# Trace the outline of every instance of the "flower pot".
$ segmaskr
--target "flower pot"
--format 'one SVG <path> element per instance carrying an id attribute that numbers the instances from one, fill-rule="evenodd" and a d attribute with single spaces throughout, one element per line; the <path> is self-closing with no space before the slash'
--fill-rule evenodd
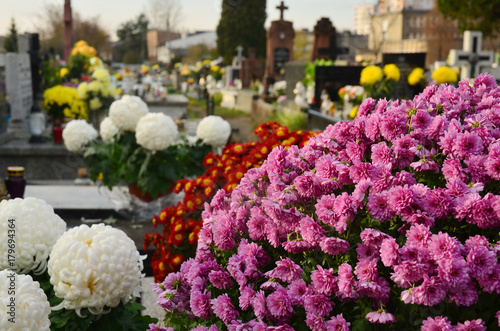
<path id="1" fill-rule="evenodd" d="M 147 192 L 143 194 L 141 189 L 134 183 L 128 185 L 129 193 L 134 196 L 140 200 L 144 202 L 151 202 L 154 200 L 167 195 L 173 192 L 175 182 L 172 181 L 171 185 L 170 186 L 165 192 L 158 194 L 156 198 L 153 198 L 149 192 Z"/>

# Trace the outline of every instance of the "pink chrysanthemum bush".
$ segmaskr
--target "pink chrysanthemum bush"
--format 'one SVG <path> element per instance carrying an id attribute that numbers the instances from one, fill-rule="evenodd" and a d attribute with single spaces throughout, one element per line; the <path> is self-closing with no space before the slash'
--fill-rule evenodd
<path id="1" fill-rule="evenodd" d="M 479 75 L 471 86 L 467 79 L 460 82 L 458 88 L 446 85 L 430 86 L 412 100 L 392 101 L 368 99 L 362 104 L 354 121 L 337 123 L 311 139 L 305 147 L 275 148 L 261 167 L 249 170 L 230 196 L 221 190 L 205 208 L 196 257 L 185 262 L 178 273 L 168 275 L 163 282 L 155 285 L 159 304 L 167 310 L 166 325 L 177 330 L 359 330 L 382 329 L 407 330 L 481 330 L 498 328 L 500 315 L 500 243 L 500 89 L 491 75 Z"/>

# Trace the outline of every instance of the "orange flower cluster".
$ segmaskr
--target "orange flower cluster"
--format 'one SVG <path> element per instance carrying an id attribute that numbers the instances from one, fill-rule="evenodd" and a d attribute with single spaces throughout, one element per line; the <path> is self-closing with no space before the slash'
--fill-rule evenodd
<path id="1" fill-rule="evenodd" d="M 207 169 L 204 175 L 192 180 L 179 180 L 174 189 L 175 193 L 185 192 L 184 200 L 175 206 L 167 207 L 158 215 L 154 215 L 153 222 L 154 228 L 159 223 L 163 224 L 163 233 L 147 233 L 144 239 L 144 251 L 153 243 L 156 249 L 152 257 L 152 267 L 156 283 L 163 281 L 167 274 L 178 270 L 179 266 L 184 260 L 194 256 L 199 231 L 202 225 L 201 214 L 205 201 L 210 201 L 217 191 L 222 188 L 227 192 L 232 192 L 247 171 L 252 168 L 260 166 L 274 147 L 298 145 L 302 148 L 315 133 L 301 130 L 289 132 L 287 128 L 275 122 L 267 122 L 257 127 L 254 133 L 258 138 L 258 142 L 250 142 L 243 144 L 233 144 L 225 146 L 221 155 L 215 155 L 210 152 L 205 158 L 203 163 Z"/>

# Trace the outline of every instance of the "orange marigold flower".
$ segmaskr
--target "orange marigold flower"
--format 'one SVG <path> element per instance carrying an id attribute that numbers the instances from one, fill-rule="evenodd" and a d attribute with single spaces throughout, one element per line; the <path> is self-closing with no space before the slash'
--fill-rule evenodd
<path id="1" fill-rule="evenodd" d="M 204 193 L 205 197 L 209 198 L 210 197 L 213 195 L 214 191 L 213 187 L 209 186 L 204 189 Z"/>
<path id="2" fill-rule="evenodd" d="M 198 234 L 199 230 L 198 232 L 194 232 L 194 231 L 189 234 L 188 239 L 189 244 L 193 245 L 194 244 L 198 241 Z"/>
<path id="3" fill-rule="evenodd" d="M 181 254 L 177 254 L 171 258 L 171 264 L 176 267 L 184 262 L 184 256 Z"/>
<path id="4" fill-rule="evenodd" d="M 193 181 L 187 181 L 184 187 L 184 189 L 185 193 L 189 193 L 193 191 L 194 186 Z"/>
<path id="5" fill-rule="evenodd" d="M 182 233 L 174 233 L 170 235 L 172 237 L 170 238 L 173 245 L 177 246 L 181 245 L 184 239 L 184 234 Z"/>
<path id="6" fill-rule="evenodd" d="M 203 165 L 208 168 L 209 167 L 214 165 L 216 161 L 214 156 L 212 152 L 209 152 L 203 161 Z"/>

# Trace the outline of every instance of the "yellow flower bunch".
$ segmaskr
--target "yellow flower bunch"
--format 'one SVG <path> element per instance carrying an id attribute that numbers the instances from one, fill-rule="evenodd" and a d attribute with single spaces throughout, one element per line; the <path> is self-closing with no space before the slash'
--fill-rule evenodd
<path id="1" fill-rule="evenodd" d="M 419 67 L 415 67 L 411 72 L 408 77 L 408 84 L 412 86 L 414 86 L 421 83 L 425 78 L 424 75 L 424 69 Z"/>
<path id="2" fill-rule="evenodd" d="M 221 73 L 219 74 L 224 74 L 225 73 L 225 69 L 224 68 L 220 68 L 219 72 Z"/>
<path id="3" fill-rule="evenodd" d="M 364 68 L 361 73 L 360 81 L 360 85 L 365 86 L 373 85 L 383 79 L 383 73 L 382 69 L 378 66 L 373 65 L 369 65 Z"/>
<path id="4" fill-rule="evenodd" d="M 185 65 L 182 67 L 182 71 L 181 69 L 180 74 L 183 76 L 188 76 L 192 73 L 191 72 L 188 67 L 189 66 Z"/>
<path id="5" fill-rule="evenodd" d="M 157 70 L 161 67 L 157 64 L 154 64 L 151 68 L 154 70 Z"/>
<path id="6" fill-rule="evenodd" d="M 91 78 L 101 83 L 105 86 L 109 85 L 110 83 L 110 77 L 109 72 L 105 69 L 98 69 L 94 71 Z"/>
<path id="7" fill-rule="evenodd" d="M 456 72 L 451 68 L 447 66 L 443 66 L 433 71 L 432 76 L 433 80 L 435 80 L 437 84 L 452 83 L 456 83 L 458 80 L 458 76 Z"/>
<path id="8" fill-rule="evenodd" d="M 217 65 L 212 65 L 210 68 L 211 71 L 214 72 L 218 72 L 219 70 L 219 66 Z"/>
<path id="9" fill-rule="evenodd" d="M 203 61 L 202 64 L 202 65 L 206 66 L 210 65 L 211 61 L 212 60 L 207 59 Z"/>
<path id="10" fill-rule="evenodd" d="M 388 79 L 396 81 L 399 81 L 401 76 L 399 68 L 394 64 L 388 64 L 384 66 L 383 71 L 383 72 Z"/>
<path id="11" fill-rule="evenodd" d="M 66 76 L 69 72 L 69 70 L 65 67 L 64 67 L 60 69 L 59 74 L 59 75 L 61 78 Z"/>
<path id="12" fill-rule="evenodd" d="M 55 118 L 61 118 L 65 117 L 72 118 L 87 118 L 87 110 L 84 104 L 81 103 L 78 97 L 78 93 L 75 88 L 67 86 L 58 85 L 44 91 L 43 97 L 44 99 L 44 107 L 49 115 Z"/>
<path id="13" fill-rule="evenodd" d="M 75 55 L 79 53 L 87 57 L 91 58 L 96 56 L 97 52 L 95 48 L 88 45 L 86 41 L 81 40 L 75 44 L 71 52 L 71 55 Z"/>

